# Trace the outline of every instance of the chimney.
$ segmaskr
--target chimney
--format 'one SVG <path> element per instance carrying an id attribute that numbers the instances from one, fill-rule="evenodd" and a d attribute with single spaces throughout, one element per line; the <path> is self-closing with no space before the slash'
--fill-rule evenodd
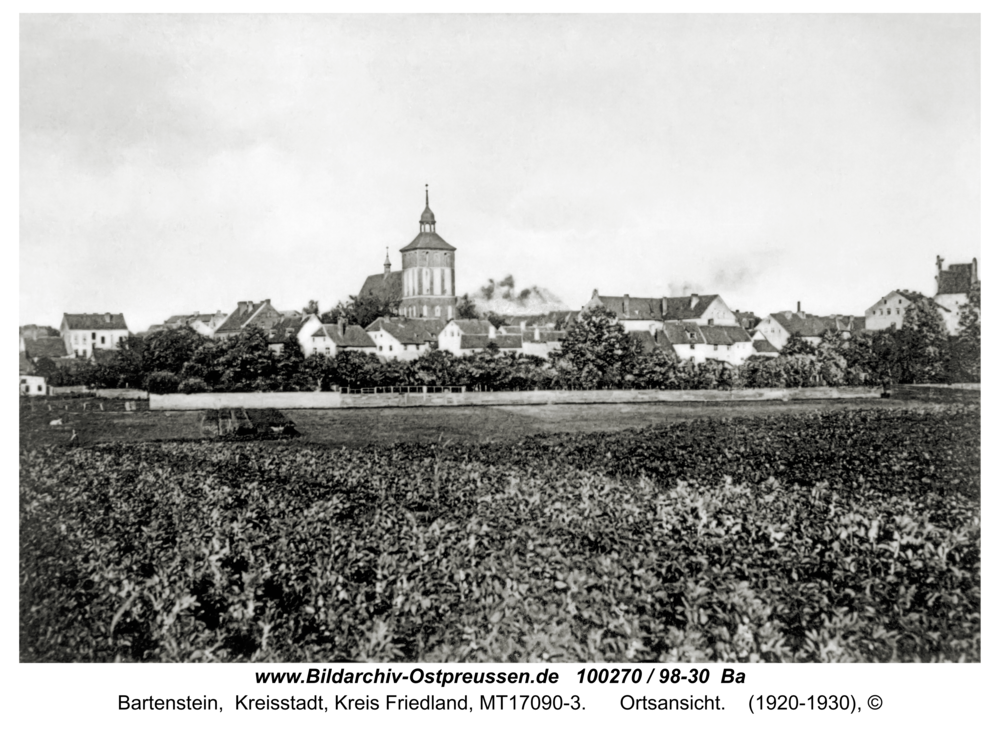
<path id="1" fill-rule="evenodd" d="M 626 293 L 623 298 L 622 313 L 628 315 L 630 308 L 630 296 Z"/>
<path id="2" fill-rule="evenodd" d="M 693 309 L 697 306 L 699 301 L 699 297 L 697 293 L 692 293 L 690 300 L 690 308 Z"/>
<path id="3" fill-rule="evenodd" d="M 797 313 L 801 313 L 801 301 L 797 301 L 797 307 L 796 311 Z"/>
<path id="4" fill-rule="evenodd" d="M 668 302 L 667 297 L 661 297 L 661 318 L 665 320 L 667 316 L 668 312 Z"/>
<path id="5" fill-rule="evenodd" d="M 345 323 L 343 318 L 338 318 L 337 325 L 337 329 L 339 336 L 343 337 L 345 333 Z"/>
<path id="6" fill-rule="evenodd" d="M 522 320 L 520 323 L 520 328 L 522 332 L 523 333 L 526 329 L 526 320 Z"/>
<path id="7" fill-rule="evenodd" d="M 200 312 L 196 310 L 193 315 L 193 316 L 198 317 L 200 314 Z"/>
<path id="8" fill-rule="evenodd" d="M 105 323 L 110 323 L 111 319 L 111 315 L 110 313 L 106 313 L 104 316 L 105 320 Z"/>
<path id="9" fill-rule="evenodd" d="M 534 327 L 534 338 L 535 342 L 540 340 L 540 335 L 539 328 L 536 324 Z"/>
<path id="10" fill-rule="evenodd" d="M 596 298 L 599 296 L 597 287 L 593 291 L 592 298 Z"/>

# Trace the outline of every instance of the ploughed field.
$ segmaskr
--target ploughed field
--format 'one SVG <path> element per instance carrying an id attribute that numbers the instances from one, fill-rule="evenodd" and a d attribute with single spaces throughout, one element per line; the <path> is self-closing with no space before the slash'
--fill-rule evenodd
<path id="1" fill-rule="evenodd" d="M 545 434 L 498 442 L 368 444 L 350 449 L 289 441 L 112 443 L 75 448 L 25 445 L 20 450 L 20 656 L 22 661 L 546 661 L 978 661 L 980 657 L 980 407 L 976 404 L 923 404 L 918 408 L 860 407 L 693 419 L 613 432 Z"/>

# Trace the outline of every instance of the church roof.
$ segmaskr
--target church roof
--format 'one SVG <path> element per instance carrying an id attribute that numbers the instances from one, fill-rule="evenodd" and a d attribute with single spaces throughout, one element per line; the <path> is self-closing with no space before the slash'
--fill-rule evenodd
<path id="1" fill-rule="evenodd" d="M 406 246 L 399 250 L 402 252 L 413 250 L 439 250 L 454 251 L 456 249 L 441 238 L 436 232 L 428 231 L 422 231 Z"/>
<path id="2" fill-rule="evenodd" d="M 371 275 L 367 277 L 359 293 L 359 297 L 364 297 L 373 294 L 386 301 L 402 300 L 402 271 L 391 271 L 387 274 L 381 273 Z"/>
<path id="3" fill-rule="evenodd" d="M 435 218 L 433 213 L 429 207 L 429 202 L 425 207 L 425 209 L 420 218 L 420 223 L 435 223 Z"/>

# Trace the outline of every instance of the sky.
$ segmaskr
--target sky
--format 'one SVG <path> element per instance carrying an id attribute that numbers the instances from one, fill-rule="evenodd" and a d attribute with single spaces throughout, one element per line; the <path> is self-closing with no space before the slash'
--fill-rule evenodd
<path id="1" fill-rule="evenodd" d="M 427 183 L 439 234 L 456 248 L 456 287 L 461 294 L 512 273 L 518 285 L 545 287 L 575 310 L 596 290 L 609 295 L 720 294 L 731 308 L 765 314 L 788 309 L 857 315 L 896 287 L 934 293 L 935 256 L 953 264 L 980 258 L 980 23 L 977 15 L 723 15 L 599 16 L 22 15 L 20 21 L 19 320 L 58 327 L 64 313 L 122 312 L 134 332 L 175 314 L 233 310 L 237 301 L 269 299 L 278 309 L 299 309 L 315 298 L 324 311 L 358 291 L 367 275 L 380 272 L 388 248 L 394 271 L 400 268 L 400 249 L 416 236 Z"/>

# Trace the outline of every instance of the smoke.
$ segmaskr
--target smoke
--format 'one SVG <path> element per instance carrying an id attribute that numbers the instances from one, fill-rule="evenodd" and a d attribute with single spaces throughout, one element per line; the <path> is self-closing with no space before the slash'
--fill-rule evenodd
<path id="1" fill-rule="evenodd" d="M 500 280 L 491 279 L 470 297 L 478 309 L 483 312 L 490 311 L 505 315 L 530 315 L 543 314 L 553 311 L 565 310 L 565 305 L 556 295 L 544 288 L 533 286 L 519 289 L 512 275 L 508 275 Z"/>
<path id="2" fill-rule="evenodd" d="M 691 295 L 692 293 L 699 294 L 713 293 L 705 287 L 699 284 L 686 281 L 678 284 L 674 283 L 667 284 L 667 296 L 674 297 Z"/>

